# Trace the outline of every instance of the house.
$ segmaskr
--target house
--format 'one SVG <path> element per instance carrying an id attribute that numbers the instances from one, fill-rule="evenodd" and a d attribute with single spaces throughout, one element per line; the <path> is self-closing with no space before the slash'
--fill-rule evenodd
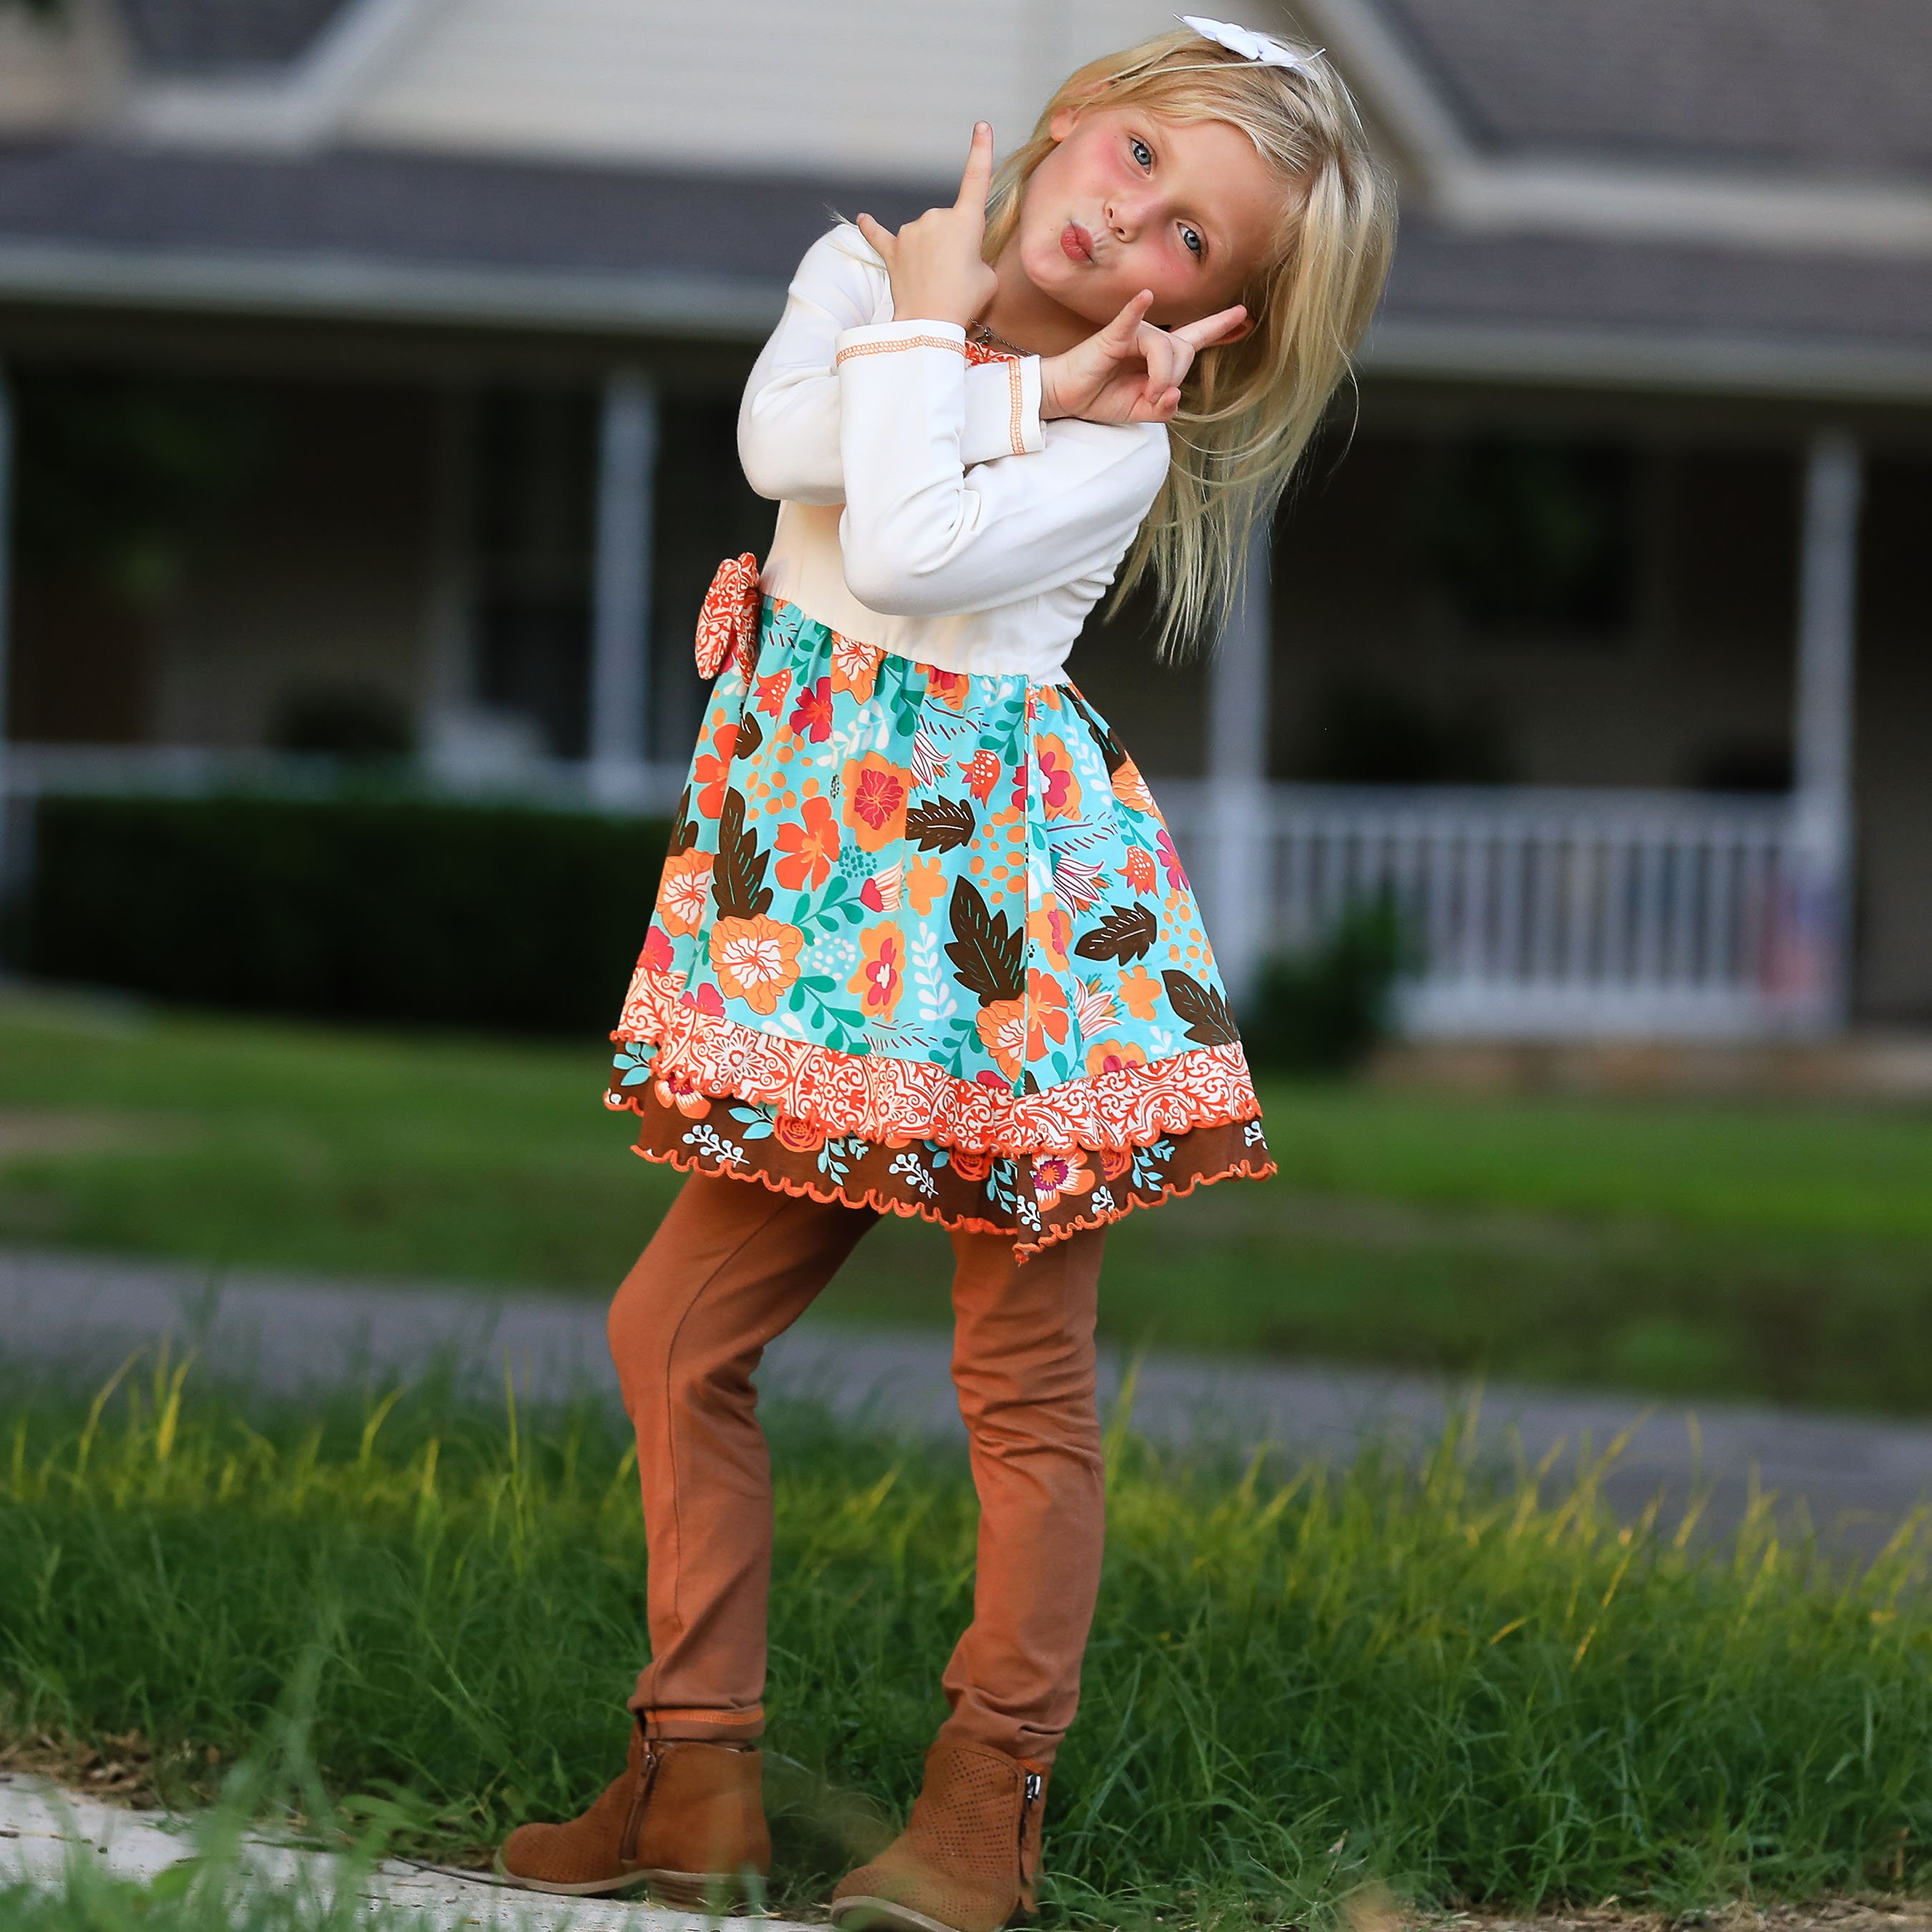
<path id="1" fill-rule="evenodd" d="M 1268 946 L 1304 940 L 1364 894 L 1394 893 L 1426 943 L 1408 1016 L 1434 1034 L 1766 1035 L 1932 1018 L 1932 767 L 1923 557 L 1932 476 L 1932 22 L 1917 0 L 1250 0 L 1250 24 L 1299 30 L 1342 66 L 1400 176 L 1405 223 L 1393 280 L 1352 403 L 1251 571 L 1251 594 L 1206 674 L 1158 668 L 1129 616 L 1083 640 L 1072 668 L 1157 775 L 1236 980 Z M 1010 142 L 1078 59 L 1170 22 L 1144 0 L 991 0 L 970 18 L 915 0 L 700 8 L 621 0 L 0 0 L 0 443 L 14 500 L 5 788 L 202 784 L 360 746 L 414 746 L 436 782 L 652 806 L 675 790 L 700 696 L 684 638 L 716 559 L 762 543 L 770 513 L 736 475 L 730 430 L 738 388 L 797 257 L 835 211 L 904 219 L 946 188 L 976 115 Z"/>

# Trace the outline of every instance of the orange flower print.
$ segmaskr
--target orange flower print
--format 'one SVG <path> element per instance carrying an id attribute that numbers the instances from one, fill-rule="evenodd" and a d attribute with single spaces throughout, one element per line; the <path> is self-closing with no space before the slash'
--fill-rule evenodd
<path id="1" fill-rule="evenodd" d="M 1126 758 L 1112 774 L 1112 787 L 1118 800 L 1124 806 L 1144 814 L 1154 814 L 1157 808 L 1152 794 L 1133 760 Z"/>
<path id="2" fill-rule="evenodd" d="M 961 761 L 961 770 L 975 799 L 983 806 L 999 781 L 1002 767 L 998 757 L 989 749 L 982 748 L 976 751 L 969 761 Z"/>
<path id="3" fill-rule="evenodd" d="M 833 712 L 830 679 L 823 676 L 811 684 L 800 686 L 797 700 L 789 722 L 791 730 L 800 738 L 823 743 L 830 735 Z"/>
<path id="4" fill-rule="evenodd" d="M 1132 1150 L 1128 1148 L 1110 1148 L 1103 1150 L 1100 1156 L 1102 1178 L 1111 1182 L 1128 1173 L 1132 1165 L 1133 1156 Z"/>
<path id="5" fill-rule="evenodd" d="M 1024 1064 L 1027 1045 L 1027 1002 L 1021 998 L 990 1002 L 981 1008 L 976 1021 L 979 1039 L 1010 1082 L 1019 1080 Z"/>
<path id="6" fill-rule="evenodd" d="M 1153 856 L 1141 847 L 1131 846 L 1127 848 L 1126 864 L 1120 871 L 1130 890 L 1137 894 L 1144 894 L 1153 889 L 1156 875 Z"/>
<path id="7" fill-rule="evenodd" d="M 734 719 L 716 728 L 711 736 L 712 751 L 698 756 L 692 768 L 692 780 L 696 790 L 694 809 L 699 816 L 715 820 L 721 813 L 738 734 L 737 722 Z"/>
<path id="8" fill-rule="evenodd" d="M 823 1130 L 810 1123 L 780 1113 L 775 1119 L 775 1134 L 782 1146 L 793 1152 L 812 1151 L 822 1145 L 826 1137 Z"/>
<path id="9" fill-rule="evenodd" d="M 1045 814 L 1048 819 L 1064 819 L 1078 816 L 1082 801 L 1082 789 L 1073 769 L 1070 754 L 1063 738 L 1046 733 L 1034 740 L 1034 751 Z"/>
<path id="10" fill-rule="evenodd" d="M 934 904 L 946 894 L 948 888 L 944 867 L 937 856 L 915 858 L 904 872 L 902 892 L 922 919 L 929 915 Z"/>
<path id="11" fill-rule="evenodd" d="M 1148 1064 L 1146 1052 L 1136 1042 L 1122 1041 L 1099 1041 L 1090 1047 L 1087 1058 L 1087 1071 L 1090 1077 L 1119 1072 L 1127 1067 Z"/>
<path id="12" fill-rule="evenodd" d="M 1044 1057 L 1046 1040 L 1063 1043 L 1067 1037 L 1070 1010 L 1066 995 L 1058 978 L 1036 969 L 1028 970 L 1028 1004 L 1029 1012 L 1026 1056 L 1032 1060 Z"/>
<path id="13" fill-rule="evenodd" d="M 791 674 L 788 668 L 758 680 L 756 687 L 756 704 L 758 709 L 771 716 L 776 717 L 782 709 L 784 699 L 790 685 Z"/>
<path id="14" fill-rule="evenodd" d="M 872 697 L 878 672 L 885 654 L 879 646 L 832 634 L 831 688 L 834 692 L 849 692 L 857 703 L 868 703 Z"/>
<path id="15" fill-rule="evenodd" d="M 981 1008 L 976 1028 L 982 1042 L 1010 1080 L 1018 1080 L 1027 1061 L 1044 1058 L 1048 1040 L 1063 1042 L 1068 1035 L 1069 1010 L 1065 996 L 1053 975 L 1029 968 L 1026 998 L 992 1002 Z"/>
<path id="16" fill-rule="evenodd" d="M 970 1184 L 984 1181 L 990 1172 L 992 1157 L 989 1154 L 958 1148 L 950 1150 L 950 1163 L 959 1178 Z"/>
<path id="17" fill-rule="evenodd" d="M 904 936 L 897 924 L 886 921 L 864 930 L 859 936 L 861 957 L 860 967 L 848 982 L 848 990 L 860 995 L 864 1014 L 868 1022 L 889 1022 L 903 993 L 906 954 Z"/>
<path id="18" fill-rule="evenodd" d="M 694 1075 L 681 1070 L 661 1074 L 652 1082 L 656 1096 L 661 1105 L 675 1107 L 678 1112 L 690 1118 L 701 1118 L 710 1113 L 712 1101 L 699 1088 Z"/>
<path id="19" fill-rule="evenodd" d="M 680 937 L 695 932 L 701 922 L 709 902 L 713 858 L 710 854 L 692 849 L 670 855 L 664 866 L 656 908 L 667 933 Z"/>
<path id="20" fill-rule="evenodd" d="M 908 771 L 874 752 L 860 759 L 846 760 L 842 778 L 843 814 L 860 848 L 874 853 L 903 838 L 910 786 Z"/>
<path id="21" fill-rule="evenodd" d="M 797 928 L 762 915 L 748 919 L 730 917 L 718 920 L 710 930 L 709 950 L 711 964 L 724 991 L 762 1015 L 774 1012 L 779 994 L 795 981 L 800 971 L 796 956 L 804 938 Z"/>
<path id="22" fill-rule="evenodd" d="M 903 864 L 894 863 L 866 879 L 860 892 L 860 902 L 871 910 L 890 912 L 898 910 L 904 880 Z"/>
<path id="23" fill-rule="evenodd" d="M 1054 895 L 1048 894 L 1033 910 L 1028 919 L 1028 934 L 1033 942 L 1042 949 L 1052 966 L 1064 969 L 1067 963 L 1067 951 L 1072 939 L 1072 920 Z"/>
<path id="24" fill-rule="evenodd" d="M 1160 982 L 1147 970 L 1137 967 L 1121 973 L 1118 983 L 1120 995 L 1134 1018 L 1144 1021 L 1152 1019 L 1160 992 Z"/>
<path id="25" fill-rule="evenodd" d="M 825 884 L 840 853 L 841 836 L 832 808 L 826 798 L 806 797 L 800 808 L 800 822 L 788 820 L 777 830 L 776 875 L 778 884 L 789 889 L 816 889 Z"/>
<path id="26" fill-rule="evenodd" d="M 970 694 L 970 681 L 968 674 L 932 668 L 928 671 L 926 689 L 928 696 L 956 712 L 963 713 Z"/>
<path id="27" fill-rule="evenodd" d="M 1090 1192 L 1094 1185 L 1094 1175 L 1082 1164 L 1080 1156 L 1049 1154 L 1034 1156 L 1031 1176 L 1038 1206 L 1043 1212 L 1057 1207 L 1064 1195 Z"/>

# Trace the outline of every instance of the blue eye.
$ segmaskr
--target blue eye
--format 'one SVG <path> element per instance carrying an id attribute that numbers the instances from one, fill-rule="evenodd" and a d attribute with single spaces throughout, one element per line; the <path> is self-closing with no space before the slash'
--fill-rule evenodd
<path id="1" fill-rule="evenodd" d="M 1146 144 L 1137 137 L 1130 137 L 1130 145 L 1136 161 L 1144 167 L 1150 166 L 1153 158 L 1151 151 Z"/>
<path id="2" fill-rule="evenodd" d="M 1203 253 L 1204 245 L 1197 232 L 1190 228 L 1184 227 L 1182 232 L 1185 246 L 1198 258 Z"/>

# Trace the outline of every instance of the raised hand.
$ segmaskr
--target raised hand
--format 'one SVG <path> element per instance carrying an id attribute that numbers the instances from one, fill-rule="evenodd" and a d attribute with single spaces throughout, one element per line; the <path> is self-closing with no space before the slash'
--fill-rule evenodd
<path id="1" fill-rule="evenodd" d="M 952 206 L 929 210 L 894 233 L 866 213 L 856 215 L 856 224 L 885 262 L 890 275 L 895 318 L 969 324 L 997 292 L 997 276 L 982 256 L 986 207 L 992 172 L 993 134 L 989 123 L 976 124 L 957 198 Z"/>
<path id="2" fill-rule="evenodd" d="M 1154 296 L 1144 289 L 1131 298 L 1106 327 L 1062 355 L 1042 361 L 1042 416 L 1049 418 L 1075 416 L 1096 422 L 1168 422 L 1179 406 L 1182 385 L 1198 352 L 1240 334 L 1247 311 L 1240 304 L 1168 332 L 1144 320 Z"/>

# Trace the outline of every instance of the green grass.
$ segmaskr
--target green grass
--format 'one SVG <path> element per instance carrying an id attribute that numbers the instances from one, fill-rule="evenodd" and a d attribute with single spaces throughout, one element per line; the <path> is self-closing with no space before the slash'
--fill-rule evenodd
<path id="1" fill-rule="evenodd" d="M 163 1879 L 148 1884 L 120 1881 L 80 1866 L 58 1888 L 0 1886 L 0 1922 L 11 1932 L 402 1932 L 422 1922 L 420 1913 L 392 1908 L 380 1912 L 361 1898 L 279 1895 L 250 1884 L 244 1870 L 237 1865 L 220 1869 L 211 1864 L 198 1868 L 194 1887 L 183 1892 Z"/>
<path id="2" fill-rule="evenodd" d="M 1822 1106 L 1457 1099 L 1348 1088 L 1270 1086 L 1263 1094 L 1280 1179 L 1219 1186 L 1125 1222 L 1111 1235 L 1102 1322 L 1113 1338 L 1627 1388 L 1912 1412 L 1932 1408 L 1932 1114 Z M 358 1032 L 18 999 L 0 1007 L 0 1240 L 169 1256 L 220 1265 L 609 1290 L 642 1246 L 676 1180 L 627 1154 L 624 1123 L 600 1108 L 604 1048 Z M 946 1245 L 932 1229 L 894 1221 L 870 1236 L 825 1303 L 829 1316 L 916 1322 L 945 1319 Z"/>
<path id="3" fill-rule="evenodd" d="M 1367 1456 L 1344 1475 L 1165 1462 L 1117 1431 L 1110 1442 L 1109 1556 L 1079 1720 L 1055 1778 L 1047 1833 L 1058 1922 L 1302 1924 L 1370 1881 L 1417 1901 L 1514 1906 L 1617 1895 L 1665 1908 L 1921 1881 L 1932 1841 L 1932 1617 L 1922 1522 L 1856 1576 L 1777 1540 L 1762 1514 L 1721 1550 L 1610 1518 L 1591 1476 L 1561 1497 L 1477 1480 L 1452 1436 L 1414 1471 Z M 177 1792 L 254 1748 L 294 1705 L 326 1785 L 422 1846 L 472 1854 L 522 1817 L 568 1815 L 598 1790 L 622 1756 L 624 1694 L 643 1654 L 644 1546 L 627 1444 L 597 1412 L 503 1420 L 413 1394 L 379 1410 L 250 1413 L 162 1370 L 89 1413 L 56 1398 L 0 1406 L 0 1729 L 146 1733 Z M 777 1429 L 778 1537 L 768 1760 L 782 1905 L 820 1900 L 873 1820 L 903 1808 L 938 1717 L 939 1670 L 969 1606 L 975 1515 L 964 1469 L 952 1456 L 844 1436 L 795 1413 Z"/>

